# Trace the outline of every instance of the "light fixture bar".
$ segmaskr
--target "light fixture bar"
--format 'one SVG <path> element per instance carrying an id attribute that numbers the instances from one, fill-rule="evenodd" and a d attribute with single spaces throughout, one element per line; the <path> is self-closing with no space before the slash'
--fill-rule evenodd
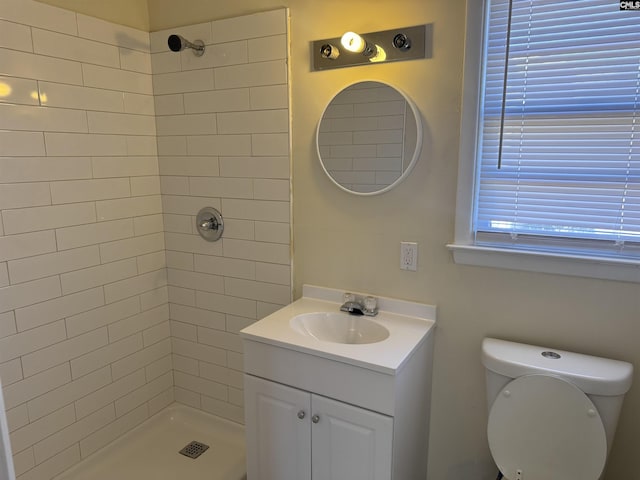
<path id="1" fill-rule="evenodd" d="M 346 32 L 348 46 L 344 46 L 342 37 L 319 40 L 312 42 L 312 49 L 313 69 L 317 71 L 336 68 L 406 60 L 422 59 L 431 57 L 432 24 L 365 33 Z"/>

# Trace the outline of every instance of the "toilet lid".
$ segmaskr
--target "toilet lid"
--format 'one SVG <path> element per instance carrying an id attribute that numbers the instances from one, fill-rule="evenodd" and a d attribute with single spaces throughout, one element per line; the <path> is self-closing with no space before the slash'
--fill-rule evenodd
<path id="1" fill-rule="evenodd" d="M 529 375 L 516 378 L 504 387 L 495 399 L 490 412 L 488 426 L 488 437 L 490 449 L 497 466 L 507 480 L 547 480 L 552 479 L 575 480 L 597 480 L 603 471 L 607 454 L 607 441 L 603 423 L 594 404 L 582 391 L 568 381 L 548 375 Z"/>

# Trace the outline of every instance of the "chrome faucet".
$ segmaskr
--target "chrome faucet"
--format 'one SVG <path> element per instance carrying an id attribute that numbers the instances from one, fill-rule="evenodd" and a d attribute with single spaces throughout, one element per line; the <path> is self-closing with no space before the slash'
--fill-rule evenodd
<path id="1" fill-rule="evenodd" d="M 378 312 L 377 299 L 372 296 L 367 296 L 365 297 L 347 292 L 343 296 L 344 301 L 343 305 L 339 309 L 352 315 L 358 315 L 375 316 Z"/>
<path id="2" fill-rule="evenodd" d="M 340 310 L 348 313 L 352 315 L 364 315 L 364 305 L 356 300 L 351 300 L 345 302 L 340 308 Z"/>

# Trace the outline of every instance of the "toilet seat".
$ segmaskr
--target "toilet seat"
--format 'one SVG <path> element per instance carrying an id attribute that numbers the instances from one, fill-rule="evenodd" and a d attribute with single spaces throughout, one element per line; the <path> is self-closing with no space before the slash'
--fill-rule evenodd
<path id="1" fill-rule="evenodd" d="M 603 471 L 607 455 L 607 442 L 604 426 L 596 408 L 589 398 L 578 388 L 570 382 L 554 376 L 536 374 L 516 378 L 501 389 L 491 408 L 488 425 L 488 437 L 490 450 L 499 469 L 507 480 L 548 480 L 552 479 L 575 480 L 598 480 Z"/>

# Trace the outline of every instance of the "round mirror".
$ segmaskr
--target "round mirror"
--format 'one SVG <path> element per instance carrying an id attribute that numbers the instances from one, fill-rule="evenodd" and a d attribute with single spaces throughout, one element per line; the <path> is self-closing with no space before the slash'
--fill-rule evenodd
<path id="1" fill-rule="evenodd" d="M 422 128 L 419 113 L 416 106 L 406 95 L 390 85 L 374 81 L 365 81 L 348 86 L 336 95 L 327 106 L 318 125 L 316 143 L 321 165 L 331 180 L 343 190 L 359 195 L 374 195 L 388 191 L 407 177 L 417 160 L 422 144 Z"/>

